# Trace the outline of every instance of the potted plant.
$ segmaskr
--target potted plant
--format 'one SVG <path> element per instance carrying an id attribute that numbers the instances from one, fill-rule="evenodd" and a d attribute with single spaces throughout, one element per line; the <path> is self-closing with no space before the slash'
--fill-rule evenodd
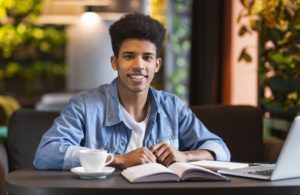
<path id="1" fill-rule="evenodd" d="M 240 1 L 244 8 L 240 14 L 238 21 L 247 16 L 249 24 L 247 25 L 242 25 L 238 34 L 242 36 L 253 31 L 258 32 L 259 38 L 259 84 L 260 89 L 259 102 L 261 106 L 266 112 L 270 113 L 272 117 L 283 118 L 291 121 L 296 115 L 300 114 L 300 1 L 286 0 L 242 0 Z M 248 53 L 245 47 L 241 52 L 239 60 L 251 61 L 251 57 Z"/>
<path id="2" fill-rule="evenodd" d="M 65 49 L 66 37 L 64 27 L 60 26 L 42 25 L 37 24 L 36 20 L 40 15 L 42 4 L 42 0 L 0 0 L 0 83 L 0 92 L 14 96 L 22 105 L 31 106 L 38 100 L 40 95 L 46 92 L 64 90 L 65 82 Z"/>

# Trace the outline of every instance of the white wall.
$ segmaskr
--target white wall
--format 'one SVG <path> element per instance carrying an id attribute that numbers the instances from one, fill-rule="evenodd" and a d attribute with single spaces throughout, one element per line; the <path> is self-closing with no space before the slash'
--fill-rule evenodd
<path id="1" fill-rule="evenodd" d="M 72 91 L 73 90 L 83 90 L 93 88 L 98 86 L 102 84 L 109 83 L 118 75 L 111 67 L 110 58 L 113 54 L 111 47 L 110 39 L 108 31 L 109 26 L 111 22 L 100 19 L 100 20 L 93 24 L 86 23 L 80 22 L 78 24 L 68 27 L 68 36 L 69 40 L 67 50 L 68 69 L 67 80 L 67 89 Z"/>
<path id="2" fill-rule="evenodd" d="M 232 1 L 232 11 L 233 9 L 232 16 L 232 33 L 231 37 L 232 43 L 231 42 L 232 47 L 231 66 L 231 73 L 232 77 L 231 78 L 232 84 L 231 89 L 230 100 L 231 104 L 244 104 L 257 105 L 258 89 L 258 64 L 257 66 L 258 58 L 258 50 L 257 52 L 258 44 L 258 38 L 257 33 L 253 32 L 252 35 L 246 35 L 242 37 L 239 37 L 238 33 L 240 25 L 236 23 L 237 19 L 239 13 L 242 8 L 242 6 L 239 1 Z M 238 62 L 238 60 L 241 51 L 245 46 L 249 48 L 249 52 L 252 57 L 252 63 Z M 247 22 L 246 20 L 242 22 Z"/>

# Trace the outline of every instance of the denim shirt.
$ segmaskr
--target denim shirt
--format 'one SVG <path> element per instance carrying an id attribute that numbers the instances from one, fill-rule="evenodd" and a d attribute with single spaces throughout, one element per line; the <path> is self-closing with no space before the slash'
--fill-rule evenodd
<path id="1" fill-rule="evenodd" d="M 111 153 L 118 154 L 124 154 L 127 146 L 129 142 L 132 130 L 125 125 L 119 102 L 117 88 L 117 78 L 110 84 L 103 85 L 93 90 L 82 92 L 73 97 L 65 108 L 61 111 L 60 116 L 56 118 L 52 126 L 43 136 L 35 155 L 34 166 L 39 169 L 59 169 L 68 170 L 73 167 L 80 166 L 79 155 L 79 151 L 83 148 L 99 148 L 104 149 Z M 149 98 L 151 109 L 148 123 L 146 129 L 143 145 L 149 148 L 158 143 L 163 142 L 169 143 L 178 150 L 183 151 L 202 149 L 206 149 L 214 152 L 217 160 L 226 161 L 230 160 L 230 153 L 224 142 L 216 135 L 210 132 L 203 124 L 181 100 L 174 95 L 164 91 L 160 91 L 150 88 L 149 93 Z"/>

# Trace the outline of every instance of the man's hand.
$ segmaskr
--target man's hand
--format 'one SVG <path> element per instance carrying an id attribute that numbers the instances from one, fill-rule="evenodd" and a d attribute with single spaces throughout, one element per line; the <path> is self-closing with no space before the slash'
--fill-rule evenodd
<path id="1" fill-rule="evenodd" d="M 214 160 L 214 157 L 213 152 L 206 150 L 199 149 L 199 150 L 186 151 L 182 152 L 177 150 L 167 143 L 162 142 L 155 145 L 150 149 L 152 153 L 156 156 L 158 162 L 166 166 L 168 166 L 173 163 L 176 162 L 185 162 L 201 160 Z"/>
<path id="2" fill-rule="evenodd" d="M 185 152 L 181 152 L 177 150 L 167 143 L 162 142 L 160 143 L 155 145 L 150 149 L 152 153 L 156 156 L 158 162 L 166 166 L 169 166 L 171 163 L 176 162 L 185 162 L 189 161 L 188 153 L 187 155 Z"/>
<path id="3" fill-rule="evenodd" d="M 119 168 L 124 169 L 128 167 L 129 167 L 141 164 L 150 163 L 154 163 L 156 162 L 156 158 L 153 154 L 148 148 L 144 147 L 143 148 L 139 148 L 128 153 L 124 155 L 115 155 L 115 159 L 112 164 L 113 165 Z"/>

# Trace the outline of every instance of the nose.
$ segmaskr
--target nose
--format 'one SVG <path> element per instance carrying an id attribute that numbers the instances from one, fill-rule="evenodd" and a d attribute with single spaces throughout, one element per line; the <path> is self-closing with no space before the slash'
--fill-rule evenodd
<path id="1" fill-rule="evenodd" d="M 133 68 L 137 70 L 144 70 L 145 69 L 144 64 L 144 62 L 142 56 L 138 56 L 134 59 L 133 64 Z"/>

